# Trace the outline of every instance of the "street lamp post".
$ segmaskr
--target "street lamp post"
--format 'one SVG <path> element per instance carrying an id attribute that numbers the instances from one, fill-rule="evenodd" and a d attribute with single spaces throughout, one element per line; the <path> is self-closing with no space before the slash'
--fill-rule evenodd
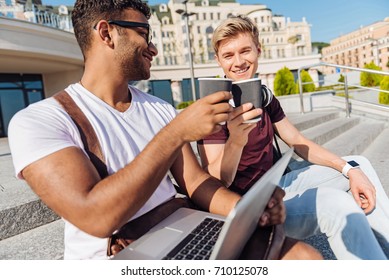
<path id="1" fill-rule="evenodd" d="M 189 17 L 195 14 L 196 13 L 188 13 L 187 10 L 187 4 L 188 0 L 186 0 L 182 3 L 185 4 L 185 10 L 180 9 L 176 10 L 177 13 L 181 15 L 185 18 L 185 23 L 187 34 L 187 41 L 189 52 L 189 63 L 190 69 L 191 83 L 192 95 L 193 101 L 196 101 L 196 94 L 194 76 L 194 72 L 193 61 L 191 44 L 189 26 Z"/>

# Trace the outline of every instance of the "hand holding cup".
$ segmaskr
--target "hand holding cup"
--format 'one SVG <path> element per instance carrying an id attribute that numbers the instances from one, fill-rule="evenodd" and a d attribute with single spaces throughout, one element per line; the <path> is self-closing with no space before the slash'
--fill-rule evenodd
<path id="1" fill-rule="evenodd" d="M 261 108 L 263 103 L 263 95 L 261 91 L 262 90 L 261 81 L 259 78 L 254 78 L 252 79 L 237 81 L 232 83 L 232 89 L 233 99 L 235 107 L 238 107 L 246 103 L 250 103 L 253 104 L 253 109 L 257 108 Z M 243 123 L 252 123 L 257 122 L 261 119 L 261 115 L 252 119 L 246 121 Z"/>

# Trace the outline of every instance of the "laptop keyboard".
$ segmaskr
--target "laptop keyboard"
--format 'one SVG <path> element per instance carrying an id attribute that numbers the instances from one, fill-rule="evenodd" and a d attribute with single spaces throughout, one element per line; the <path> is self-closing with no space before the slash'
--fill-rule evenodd
<path id="1" fill-rule="evenodd" d="M 200 260 L 205 260 L 209 259 L 212 251 L 216 242 L 217 238 L 224 223 L 225 222 L 217 219 L 206 218 L 184 239 L 171 251 L 168 254 L 164 259 L 167 260 L 179 260 L 183 259 Z"/>

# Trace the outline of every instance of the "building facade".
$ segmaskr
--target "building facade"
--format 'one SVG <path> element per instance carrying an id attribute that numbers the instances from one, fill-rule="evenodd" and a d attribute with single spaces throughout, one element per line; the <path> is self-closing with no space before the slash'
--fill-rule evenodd
<path id="1" fill-rule="evenodd" d="M 260 31 L 260 41 L 262 45 L 262 54 L 260 59 L 275 59 L 311 55 L 312 51 L 311 47 L 310 26 L 304 18 L 299 22 L 291 22 L 289 18 L 281 15 L 275 15 L 267 6 L 259 4 L 255 5 L 243 5 L 233 0 L 193 0 L 185 4 L 180 0 L 169 0 L 169 2 L 150 6 L 152 15 L 149 21 L 153 31 L 153 41 L 159 52 L 152 64 L 156 66 L 167 65 L 183 65 L 188 63 L 190 51 L 186 36 L 190 36 L 194 64 L 214 63 L 214 52 L 211 44 L 211 40 L 214 29 L 225 19 L 232 15 L 246 14 L 256 22 Z M 0 16 L 23 20 L 52 27 L 71 32 L 73 30 L 70 17 L 72 8 L 61 5 L 56 7 L 48 6 L 43 6 L 41 0 L 0 0 Z M 190 15 L 188 20 L 189 32 L 186 30 L 185 13 L 179 13 L 180 9 Z"/>
<path id="2" fill-rule="evenodd" d="M 71 32 L 73 32 L 69 8 L 64 5 L 60 5 L 55 7 L 51 6 L 43 5 L 41 0 L 0 0 L 0 16 L 16 19 L 29 21 L 30 22 L 47 26 Z"/>
<path id="3" fill-rule="evenodd" d="M 383 20 L 364 27 L 362 27 L 357 30 L 337 38 L 331 41 L 329 46 L 322 49 L 322 60 L 323 62 L 360 68 L 363 68 L 365 64 L 373 62 L 385 71 L 389 70 L 388 64 L 389 58 L 389 16 Z M 323 74 L 333 74 L 337 70 L 333 67 L 323 67 Z"/>
<path id="4" fill-rule="evenodd" d="M 214 59 L 214 54 L 211 44 L 211 37 L 214 30 L 219 23 L 230 15 L 246 14 L 258 24 L 262 46 L 262 52 L 258 74 L 264 84 L 272 88 L 276 72 L 285 66 L 294 71 L 303 66 L 318 63 L 321 55 L 311 54 L 310 26 L 304 19 L 300 22 L 293 22 L 281 15 L 275 15 L 265 5 L 242 5 L 232 0 L 199 0 L 184 4 L 175 0 L 169 0 L 168 3 L 151 6 L 152 15 L 149 21 L 153 31 L 153 42 L 160 52 L 153 62 L 150 79 L 136 85 L 145 91 L 157 96 L 175 105 L 183 101 L 192 100 L 191 73 L 190 69 L 188 35 L 189 35 L 193 58 L 196 96 L 198 97 L 197 78 L 223 75 L 222 70 Z M 32 103 L 52 95 L 72 83 L 79 81 L 83 72 L 83 57 L 74 35 L 70 18 L 72 7 L 60 6 L 43 6 L 40 0 L 0 0 L 0 137 L 7 135 L 7 128 L 9 121 L 16 112 Z M 311 73 L 312 78 L 317 81 L 317 73 Z M 186 19 L 188 19 L 189 33 L 186 27 Z M 185 11 L 192 16 L 185 17 Z"/>
<path id="5" fill-rule="evenodd" d="M 187 41 L 187 36 L 190 36 L 194 64 L 214 63 L 214 52 L 211 44 L 211 40 L 214 29 L 225 19 L 232 15 L 236 15 L 243 14 L 248 16 L 256 22 L 260 31 L 260 41 L 262 45 L 262 54 L 260 59 L 278 59 L 299 56 L 311 55 L 312 51 L 311 47 L 310 26 L 304 18 L 299 22 L 291 22 L 289 18 L 281 15 L 275 15 L 267 6 L 259 4 L 255 5 L 243 5 L 233 0 L 197 0 L 189 2 L 185 4 L 181 1 L 173 0 L 169 0 L 169 2 L 151 6 L 153 12 L 150 21 L 153 31 L 153 41 L 159 52 L 155 65 L 181 65 L 186 63 L 189 59 L 189 47 Z M 188 19 L 189 33 L 186 29 L 185 19 L 186 15 L 190 15 Z"/>

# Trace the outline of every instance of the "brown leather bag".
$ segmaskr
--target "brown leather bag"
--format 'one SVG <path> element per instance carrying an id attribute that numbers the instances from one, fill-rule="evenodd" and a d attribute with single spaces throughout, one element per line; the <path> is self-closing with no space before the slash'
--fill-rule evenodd
<path id="1" fill-rule="evenodd" d="M 181 207 L 195 208 L 188 198 L 173 198 L 141 216 L 127 223 L 123 226 L 108 239 L 107 250 L 107 256 L 113 256 L 132 242 L 142 236 L 154 226 Z M 61 91 L 53 96 L 63 107 L 70 116 L 76 125 L 79 131 L 86 151 L 95 167 L 99 173 L 101 178 L 105 178 L 108 174 L 103 154 L 98 140 L 94 130 L 87 118 L 66 91 Z M 278 225 L 264 228 L 257 228 L 254 233 L 246 244 L 241 254 L 240 259 L 279 259 L 285 237 L 282 225 Z"/>

